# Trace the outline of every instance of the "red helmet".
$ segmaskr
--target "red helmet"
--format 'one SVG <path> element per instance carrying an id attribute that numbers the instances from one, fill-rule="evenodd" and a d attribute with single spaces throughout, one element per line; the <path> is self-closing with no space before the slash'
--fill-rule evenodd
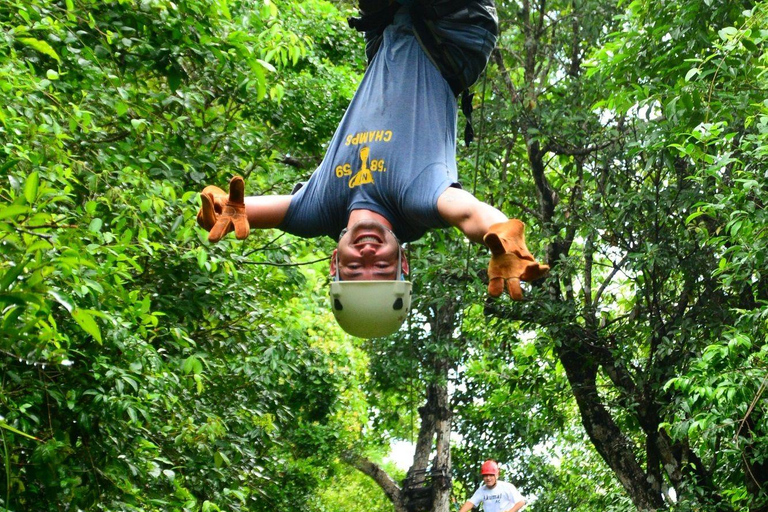
<path id="1" fill-rule="evenodd" d="M 491 475 L 498 476 L 499 472 L 498 464 L 492 460 L 486 460 L 481 467 L 481 475 Z"/>

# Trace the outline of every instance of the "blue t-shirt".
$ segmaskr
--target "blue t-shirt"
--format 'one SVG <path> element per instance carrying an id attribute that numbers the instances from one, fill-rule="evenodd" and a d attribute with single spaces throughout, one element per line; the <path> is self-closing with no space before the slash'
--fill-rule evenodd
<path id="1" fill-rule="evenodd" d="M 449 85 L 422 49 L 415 37 L 407 10 L 401 10 L 385 31 L 382 45 L 369 67 L 329 146 L 324 159 L 305 186 L 294 195 L 280 229 L 302 237 L 330 236 L 335 239 L 347 224 L 350 213 L 357 209 L 368 209 L 380 214 L 392 224 L 394 232 L 402 243 L 419 239 L 429 229 L 449 226 L 437 212 L 437 199 L 449 186 L 457 186 L 456 149 L 457 104 Z"/>

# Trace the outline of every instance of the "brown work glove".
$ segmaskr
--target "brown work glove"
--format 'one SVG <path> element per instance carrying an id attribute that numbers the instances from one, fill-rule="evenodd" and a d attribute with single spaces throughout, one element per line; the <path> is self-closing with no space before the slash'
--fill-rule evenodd
<path id="1" fill-rule="evenodd" d="M 197 215 L 197 221 L 200 226 L 209 231 L 208 240 L 213 243 L 217 242 L 231 231 L 235 231 L 236 238 L 242 240 L 248 236 L 250 228 L 246 215 L 244 200 L 244 181 L 242 177 L 236 176 L 229 181 L 229 194 L 224 193 L 223 189 L 213 186 L 206 186 L 201 193 L 201 201 L 202 205 Z"/>
<path id="2" fill-rule="evenodd" d="M 201 193 L 201 207 L 197 213 L 197 221 L 198 225 L 207 231 L 210 231 L 216 223 L 217 218 L 221 213 L 228 199 L 228 194 L 218 187 L 210 185 L 205 187 Z"/>
<path id="3" fill-rule="evenodd" d="M 524 233 L 525 227 L 524 223 L 516 219 L 511 219 L 507 221 L 491 225 L 483 239 L 486 246 L 490 249 L 492 254 L 488 269 L 489 282 L 488 287 L 489 296 L 498 297 L 503 293 L 505 285 L 512 299 L 517 300 L 523 300 L 523 295 L 520 281 L 533 281 L 545 276 L 549 269 L 549 265 L 540 265 L 526 247 Z"/>

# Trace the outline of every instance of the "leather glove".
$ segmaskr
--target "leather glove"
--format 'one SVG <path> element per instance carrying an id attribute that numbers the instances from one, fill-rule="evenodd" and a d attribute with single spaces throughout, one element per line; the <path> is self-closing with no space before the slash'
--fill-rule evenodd
<path id="1" fill-rule="evenodd" d="M 201 207 L 197 215 L 197 221 L 200 226 L 209 231 L 208 240 L 214 244 L 231 231 L 235 231 L 236 238 L 241 240 L 247 238 L 250 228 L 246 215 L 244 199 L 244 181 L 242 177 L 236 176 L 229 181 L 229 194 L 224 193 L 223 189 L 213 186 L 206 186 L 201 193 Z"/>
<path id="2" fill-rule="evenodd" d="M 488 269 L 489 282 L 488 287 L 489 296 L 498 297 L 503 293 L 505 287 L 513 300 L 523 300 L 523 294 L 520 281 L 534 281 L 546 275 L 549 270 L 549 265 L 540 265 L 526 247 L 524 233 L 525 227 L 524 223 L 517 219 L 511 219 L 507 221 L 491 225 L 483 239 L 485 244 L 490 250 L 492 254 Z"/>
<path id="3" fill-rule="evenodd" d="M 197 213 L 197 224 L 207 231 L 211 230 L 215 224 L 219 214 L 221 214 L 229 196 L 223 190 L 216 186 L 209 185 L 204 188 L 201 193 L 201 207 Z"/>

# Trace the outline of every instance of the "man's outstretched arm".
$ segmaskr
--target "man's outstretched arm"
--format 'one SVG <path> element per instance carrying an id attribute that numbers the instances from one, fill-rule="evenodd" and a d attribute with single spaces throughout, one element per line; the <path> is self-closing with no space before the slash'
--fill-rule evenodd
<path id="1" fill-rule="evenodd" d="M 250 229 L 274 228 L 281 224 L 289 208 L 292 196 L 288 195 L 256 196 L 244 197 L 244 183 L 241 177 L 237 176 L 230 181 L 229 193 L 225 193 L 222 189 L 214 186 L 208 186 L 201 193 L 201 207 L 197 216 L 197 221 L 200 226 L 209 231 L 209 241 L 216 243 L 226 234 L 231 231 L 235 231 L 238 239 L 245 239 Z"/>
<path id="2" fill-rule="evenodd" d="M 508 220 L 507 216 L 493 206 L 479 200 L 470 193 L 462 189 L 450 187 L 439 196 L 437 203 L 438 211 L 442 218 L 453 226 L 458 228 L 472 242 L 484 244 L 483 238 L 488 231 L 491 225 L 504 222 Z"/>
<path id="3" fill-rule="evenodd" d="M 266 196 L 251 196 L 245 198 L 246 217 L 247 217 L 251 229 L 261 229 L 278 227 L 284 219 L 290 204 L 292 196 L 288 195 L 268 195 Z"/>
<path id="4" fill-rule="evenodd" d="M 508 219 L 504 214 L 494 207 L 477 199 L 470 193 L 460 189 L 449 188 L 438 197 L 438 211 L 442 218 L 462 231 L 469 240 L 483 244 L 491 250 L 491 257 L 488 269 L 489 284 L 488 289 L 489 295 L 496 297 L 500 296 L 506 288 L 512 299 L 522 300 L 523 296 L 520 281 L 533 281 L 542 277 L 549 271 L 549 265 L 540 265 L 526 247 L 524 233 L 525 225 L 517 219 Z"/>

